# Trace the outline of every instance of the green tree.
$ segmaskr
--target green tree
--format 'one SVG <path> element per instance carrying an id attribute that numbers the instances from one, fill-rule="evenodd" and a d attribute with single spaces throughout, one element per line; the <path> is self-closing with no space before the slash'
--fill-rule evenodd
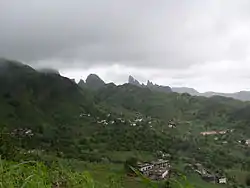
<path id="1" fill-rule="evenodd" d="M 246 177 L 245 182 L 247 186 L 250 186 L 250 175 L 249 173 Z"/>
<path id="2" fill-rule="evenodd" d="M 131 157 L 127 159 L 124 164 L 124 169 L 127 174 L 134 174 L 134 172 L 133 168 L 137 169 L 135 168 L 139 167 L 137 166 L 138 160 L 136 157 Z"/>
<path id="3" fill-rule="evenodd" d="M 15 146 L 17 145 L 15 141 L 15 139 L 10 136 L 10 133 L 4 131 L 4 129 L 0 130 L 0 158 L 7 159 L 15 159 L 15 158 L 18 153 L 18 148 Z"/>

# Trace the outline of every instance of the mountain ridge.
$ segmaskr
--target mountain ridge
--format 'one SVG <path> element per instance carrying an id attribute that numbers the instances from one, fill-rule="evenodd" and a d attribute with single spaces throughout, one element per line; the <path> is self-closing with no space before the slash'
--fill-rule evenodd
<path id="1" fill-rule="evenodd" d="M 231 98 L 238 100 L 245 101 L 250 101 L 250 91 L 242 91 L 231 93 L 213 92 L 214 91 L 203 92 L 201 93 L 196 90 L 192 88 L 184 87 L 174 87 L 171 89 L 175 92 L 180 93 L 187 93 L 193 96 L 202 96 L 210 98 L 211 97 L 216 96 L 220 96 L 224 97 Z"/>
<path id="2" fill-rule="evenodd" d="M 237 100 L 246 101 L 250 101 L 250 91 L 242 91 L 231 93 L 215 92 L 211 91 L 205 92 L 199 92 L 193 88 L 185 87 L 175 87 L 163 86 L 155 84 L 148 80 L 146 85 L 142 84 L 136 79 L 130 75 L 128 81 L 129 84 L 135 85 L 139 87 L 146 87 L 152 90 L 162 92 L 176 92 L 181 94 L 183 93 L 187 93 L 193 96 L 202 96 L 207 97 L 220 96 L 232 98 Z M 94 74 L 90 74 L 85 81 L 81 79 L 78 83 L 78 86 L 85 88 L 87 87 L 92 89 L 95 90 L 99 89 L 105 86 L 106 84 L 98 75 Z M 36 70 L 29 66 L 17 61 L 7 60 L 9 59 L 0 58 L 0 74 L 4 74 L 5 71 L 6 73 L 6 69 L 8 69 L 14 66 L 17 72 L 20 67 L 25 67 L 27 72 L 31 72 L 36 71 Z M 37 71 L 42 73 L 60 75 L 59 71 L 53 69 L 45 68 L 47 69 L 42 69 L 38 70 Z"/>
<path id="3" fill-rule="evenodd" d="M 172 164 L 184 165 L 198 163 L 203 165 L 212 172 L 222 172 L 234 168 L 242 169 L 242 167 L 249 169 L 245 164 L 250 164 L 247 144 L 239 142 L 249 139 L 250 133 L 250 114 L 250 104 L 229 98 L 215 96 L 208 98 L 201 96 L 192 96 L 186 93 L 164 92 L 169 86 L 159 86 L 149 81 L 145 84 L 141 84 L 131 76 L 130 80 L 138 85 L 127 83 L 122 85 L 106 84 L 97 75 L 91 74 L 85 81 L 81 80 L 78 84 L 67 78 L 57 74 L 44 74 L 28 66 L 9 62 L 8 66 L 0 74 L 0 129 L 5 131 L 7 138 L 17 137 L 17 141 L 11 139 L 15 151 L 26 151 L 39 150 L 45 155 L 50 154 L 69 159 L 78 159 L 82 161 L 116 163 L 125 162 L 129 156 L 133 156 L 135 151 L 146 156 L 145 152 L 155 158 L 163 158 L 162 152 L 174 157 L 169 159 Z M 7 160 L 13 156 L 7 149 L 11 148 L 7 142 L 0 142 L 0 153 L 8 151 Z M 223 135 L 209 136 L 204 137 L 200 134 L 205 131 L 223 132 Z M 27 157 L 27 152 L 21 155 Z M 40 161 L 40 157 L 35 159 Z M 118 156 L 122 155 L 122 159 Z"/>
<path id="4" fill-rule="evenodd" d="M 155 84 L 149 80 L 148 80 L 146 85 L 142 83 L 141 83 L 136 79 L 133 76 L 129 75 L 128 79 L 128 83 L 135 86 L 140 87 L 148 88 L 154 91 L 163 92 L 174 92 L 182 94 L 185 93 L 189 94 L 193 96 L 201 96 L 211 98 L 209 97 L 217 96 L 221 96 L 243 101 L 250 101 L 250 91 L 241 91 L 233 93 L 226 93 L 207 91 L 209 92 L 202 92 L 202 93 L 193 88 L 185 87 L 176 87 L 164 86 Z M 94 74 L 90 74 L 87 78 L 85 82 L 81 79 L 78 83 L 79 86 L 85 88 L 83 87 L 88 87 L 93 89 L 96 90 L 101 88 L 108 84 L 104 82 L 98 75 Z"/>
<path id="5" fill-rule="evenodd" d="M 172 92 L 181 93 L 179 94 L 187 93 L 193 96 L 202 96 L 206 97 L 221 96 L 231 98 L 238 100 L 245 101 L 250 101 L 250 91 L 241 91 L 233 93 L 224 93 L 214 92 L 210 91 L 201 93 L 194 89 L 195 88 L 183 87 L 177 87 L 161 86 L 154 84 L 150 81 L 148 80 L 146 85 L 142 84 L 132 76 L 130 74 L 128 81 L 128 83 L 141 87 L 147 87 L 153 90 L 163 92 Z"/>
<path id="6" fill-rule="evenodd" d="M 163 86 L 155 84 L 154 84 L 150 81 L 148 80 L 146 85 L 142 84 L 140 84 L 140 82 L 132 76 L 130 75 L 128 79 L 128 83 L 134 85 L 141 87 L 145 87 L 150 89 L 151 90 L 161 92 L 168 92 L 166 93 L 172 92 L 171 88 L 168 86 Z"/>

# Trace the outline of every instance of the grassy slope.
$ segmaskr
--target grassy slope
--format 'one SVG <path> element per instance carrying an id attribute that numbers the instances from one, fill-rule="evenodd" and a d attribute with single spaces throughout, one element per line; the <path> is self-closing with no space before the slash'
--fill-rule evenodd
<path id="1" fill-rule="evenodd" d="M 190 182 L 197 188 L 224 188 L 228 187 L 226 185 L 222 185 L 210 183 L 202 180 L 198 175 L 194 174 L 190 175 L 187 177 L 189 182 Z"/>
<path id="2" fill-rule="evenodd" d="M 122 166 L 118 165 L 106 164 L 100 164 L 82 162 L 74 160 L 69 161 L 64 159 L 60 161 L 60 165 L 58 167 L 57 165 L 49 168 L 40 163 L 29 162 L 27 163 L 13 163 L 1 160 L 0 163 L 0 170 L 3 178 L 0 184 L 0 188 L 11 187 L 19 187 L 23 186 L 26 188 L 49 188 L 57 182 L 66 185 L 66 187 L 75 187 L 73 188 L 82 187 L 93 187 L 99 188 L 106 186 L 110 188 L 120 188 L 124 186 L 126 188 L 145 188 L 149 186 L 141 181 L 143 180 L 137 178 L 133 178 L 125 176 L 123 172 Z M 194 187 L 199 188 L 222 188 L 226 186 L 208 183 L 203 181 L 196 175 L 188 175 L 188 180 Z M 185 183 L 183 181 L 183 186 Z M 180 179 L 179 182 L 182 182 Z M 182 187 L 186 188 L 186 186 Z"/>
<path id="3" fill-rule="evenodd" d="M 99 91 L 96 96 L 96 100 L 103 104 L 107 104 L 116 107 L 123 108 L 126 113 L 126 111 L 135 112 L 140 112 L 143 114 L 165 120 L 175 119 L 188 121 L 195 120 L 208 121 L 218 127 L 227 127 L 231 125 L 228 122 L 229 116 L 238 110 L 244 108 L 247 104 L 240 101 L 235 100 L 227 98 L 215 97 L 209 98 L 201 97 L 197 97 L 191 96 L 187 94 L 167 93 L 154 92 L 146 88 L 140 88 L 129 84 L 125 84 L 120 86 L 109 85 Z"/>

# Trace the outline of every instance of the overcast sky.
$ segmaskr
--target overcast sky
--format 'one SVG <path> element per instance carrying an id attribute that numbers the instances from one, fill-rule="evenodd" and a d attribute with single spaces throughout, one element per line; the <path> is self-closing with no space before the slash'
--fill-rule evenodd
<path id="1" fill-rule="evenodd" d="M 232 92 L 242 90 L 250 90 L 250 0 L 244 0 L 20 0 L 0 0 L 0 56 L 7 58 L 19 60 L 35 67 L 49 67 L 58 69 L 64 75 L 78 80 L 81 78 L 85 79 L 89 73 L 96 73 L 107 82 L 124 83 L 130 74 L 142 82 L 146 82 L 148 79 L 162 85 L 194 87 L 200 91 L 209 91 Z"/>

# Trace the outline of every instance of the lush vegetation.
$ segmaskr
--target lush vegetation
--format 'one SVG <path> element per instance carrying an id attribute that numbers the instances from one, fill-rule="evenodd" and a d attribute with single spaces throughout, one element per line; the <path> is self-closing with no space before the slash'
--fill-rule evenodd
<path id="1" fill-rule="evenodd" d="M 190 188 L 194 187 L 186 179 L 180 176 L 178 178 L 171 178 L 165 181 L 161 182 L 153 182 L 138 173 L 139 179 L 134 179 L 126 177 L 121 171 L 117 170 L 118 171 L 113 170 L 113 173 L 107 166 L 85 164 L 81 164 L 81 162 L 75 161 L 62 161 L 64 160 L 54 162 L 48 166 L 41 162 L 29 161 L 24 162 L 20 163 L 10 162 L 1 160 L 0 163 L 1 180 L 0 187 L 3 188 L 7 187 L 9 188 L 16 187 L 39 188 L 69 187 L 80 188 L 104 188 L 102 187 L 109 188 L 136 187 L 148 187 L 154 188 L 163 187 L 179 188 L 183 187 Z M 81 167 L 81 171 L 71 170 L 75 163 Z"/>
<path id="2" fill-rule="evenodd" d="M 200 163 L 210 171 L 228 177 L 228 186 L 243 186 L 249 184 L 250 162 L 249 158 L 250 152 L 246 142 L 250 135 L 249 120 L 250 106 L 249 102 L 243 102 L 223 97 L 215 97 L 209 98 L 192 96 L 188 94 L 179 94 L 171 92 L 164 93 L 151 90 L 147 88 L 126 84 L 119 86 L 112 84 L 105 85 L 98 77 L 92 75 L 86 83 L 82 83 L 80 87 L 73 81 L 54 72 L 40 72 L 20 63 L 6 60 L 0 60 L 0 139 L 1 171 L 4 176 L 0 185 L 4 187 L 50 187 L 58 181 L 65 184 L 64 187 L 82 187 L 91 182 L 95 184 L 89 187 L 98 187 L 107 183 L 106 187 L 115 182 L 117 187 L 144 187 L 141 182 L 125 176 L 124 164 L 130 157 L 136 157 L 140 162 L 161 158 L 163 153 L 167 154 L 173 168 L 188 178 L 189 182 L 197 187 L 222 187 L 204 181 L 194 173 L 187 172 L 185 166 Z M 219 131 L 228 130 L 225 134 L 202 136 L 200 132 L 213 130 Z M 53 162 L 60 160 L 76 160 L 77 164 L 63 165 Z M 115 178 L 115 181 L 106 176 L 100 180 L 101 184 L 96 183 L 103 174 L 108 174 Z M 93 170 L 87 166 L 95 164 L 98 170 Z M 93 172 L 93 179 L 84 171 Z M 84 167 L 79 169 L 80 163 L 84 161 Z M 98 169 L 105 165 L 105 170 Z M 161 186 L 156 183 L 150 186 Z M 174 128 L 168 126 L 174 124 Z M 26 161 L 37 161 L 34 163 Z M 94 78 L 93 83 L 90 78 Z"/>
<path id="3" fill-rule="evenodd" d="M 21 187 L 34 188 L 40 188 L 63 187 L 74 187 L 78 188 L 82 187 L 91 188 L 96 187 L 94 188 L 104 187 L 111 188 L 122 187 L 122 182 L 115 176 L 111 176 L 107 179 L 108 183 L 106 185 L 97 181 L 94 181 L 92 176 L 87 172 L 74 172 L 64 166 L 63 168 L 59 166 L 50 166 L 49 168 L 42 163 L 34 162 L 25 162 L 17 164 L 18 163 L 12 163 L 1 161 L 0 171 L 2 175 L 1 176 L 1 182 L 0 187 L 3 188 Z"/>

